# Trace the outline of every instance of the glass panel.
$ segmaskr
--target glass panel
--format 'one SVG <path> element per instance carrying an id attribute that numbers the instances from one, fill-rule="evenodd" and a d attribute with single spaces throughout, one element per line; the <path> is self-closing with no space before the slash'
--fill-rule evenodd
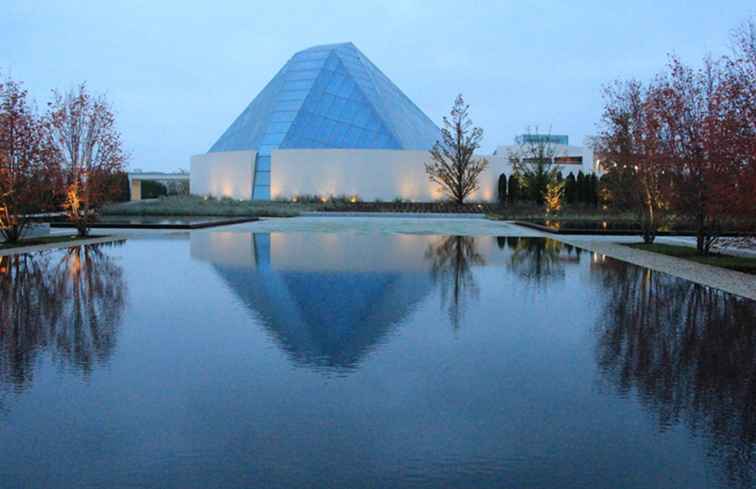
<path id="1" fill-rule="evenodd" d="M 339 88 L 345 78 L 342 74 L 338 73 L 334 73 L 331 77 L 330 81 L 327 86 L 327 91 L 332 94 L 339 94 Z"/>
<path id="2" fill-rule="evenodd" d="M 325 61 L 323 60 L 314 60 L 312 61 L 297 61 L 291 68 L 298 70 L 303 70 L 320 69 Z"/>
<path id="3" fill-rule="evenodd" d="M 272 134 L 266 134 L 262 140 L 262 144 L 267 145 L 271 145 L 278 146 L 282 141 L 285 136 L 285 133 L 276 133 Z"/>
<path id="4" fill-rule="evenodd" d="M 362 105 L 357 111 L 354 117 L 354 125 L 362 127 L 367 127 L 368 119 L 370 119 L 370 109 Z"/>
<path id="5" fill-rule="evenodd" d="M 268 145 L 261 145 L 259 149 L 258 148 L 258 153 L 262 155 L 270 155 L 271 151 L 278 148 L 276 147 L 278 146 Z"/>
<path id="6" fill-rule="evenodd" d="M 353 123 L 356 117 L 359 107 L 354 103 L 348 102 L 345 106 L 342 115 L 342 119 L 346 122 Z"/>
<path id="7" fill-rule="evenodd" d="M 296 70 L 294 71 L 287 71 L 286 77 L 287 81 L 310 80 L 314 80 L 318 75 L 320 73 L 319 70 Z"/>
<path id="8" fill-rule="evenodd" d="M 270 172 L 268 171 L 260 171 L 256 173 L 255 180 L 255 186 L 262 186 L 264 185 L 269 186 L 270 184 Z"/>
<path id="9" fill-rule="evenodd" d="M 328 93 L 322 95 L 320 102 L 317 109 L 321 114 L 330 114 L 329 110 L 333 103 L 336 97 Z"/>
<path id="10" fill-rule="evenodd" d="M 352 92 L 355 88 L 355 84 L 350 78 L 345 78 L 339 87 L 337 94 L 342 97 L 347 98 L 352 94 Z"/>
<path id="11" fill-rule="evenodd" d="M 276 111 L 296 111 L 300 109 L 303 103 L 303 100 L 287 100 L 285 101 L 279 101 L 276 105 L 274 109 Z"/>
<path id="12" fill-rule="evenodd" d="M 268 126 L 267 133 L 283 133 L 287 132 L 292 123 L 286 122 L 273 122 Z"/>
<path id="13" fill-rule="evenodd" d="M 271 113 L 271 122 L 291 122 L 296 114 L 296 112 L 292 111 L 279 111 Z"/>
<path id="14" fill-rule="evenodd" d="M 343 111 L 344 107 L 346 104 L 346 100 L 335 96 L 333 103 L 331 105 L 327 114 L 331 118 L 339 120 Z"/>
<path id="15" fill-rule="evenodd" d="M 270 186 L 255 186 L 253 192 L 253 200 L 270 200 Z"/>
<path id="16" fill-rule="evenodd" d="M 305 80 L 297 80 L 287 81 L 284 86 L 284 90 L 309 90 L 313 83 L 314 79 L 309 79 Z"/>
<path id="17" fill-rule="evenodd" d="M 309 93 L 309 90 L 284 90 L 277 96 L 280 101 L 304 100 Z"/>
<path id="18" fill-rule="evenodd" d="M 339 67 L 340 63 L 337 57 L 335 56 L 329 56 L 326 61 L 324 67 L 326 69 L 331 70 L 335 70 Z"/>
<path id="19" fill-rule="evenodd" d="M 269 156 L 262 156 L 257 158 L 256 165 L 256 171 L 270 171 L 271 167 L 271 157 Z"/>

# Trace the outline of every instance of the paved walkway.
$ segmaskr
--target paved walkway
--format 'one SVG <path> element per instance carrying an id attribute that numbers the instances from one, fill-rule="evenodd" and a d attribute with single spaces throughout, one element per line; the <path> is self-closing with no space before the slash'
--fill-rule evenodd
<path id="1" fill-rule="evenodd" d="M 737 295 L 756 300 L 756 276 L 710 265 L 702 264 L 687 260 L 632 248 L 607 239 L 596 239 L 590 236 L 555 236 L 555 238 L 578 247 L 620 260 L 686 279 L 693 282 L 712 287 Z M 634 240 L 624 239 L 620 242 L 641 242 L 640 238 Z M 657 238 L 658 242 L 664 243 L 671 240 L 663 238 Z"/>

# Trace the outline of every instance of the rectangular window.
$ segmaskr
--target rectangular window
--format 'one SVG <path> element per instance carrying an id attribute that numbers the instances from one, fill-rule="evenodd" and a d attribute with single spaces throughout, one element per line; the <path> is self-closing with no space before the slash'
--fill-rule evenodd
<path id="1" fill-rule="evenodd" d="M 555 158 L 555 163 L 561 165 L 582 165 L 583 161 L 582 156 L 564 156 Z"/>

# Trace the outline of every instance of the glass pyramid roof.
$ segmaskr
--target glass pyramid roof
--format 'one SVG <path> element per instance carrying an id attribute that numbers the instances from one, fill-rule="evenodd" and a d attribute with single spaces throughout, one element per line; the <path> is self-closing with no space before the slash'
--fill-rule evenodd
<path id="1" fill-rule="evenodd" d="M 295 54 L 210 149 L 210 152 L 241 150 L 256 150 L 261 157 L 269 155 L 271 150 L 281 148 L 429 149 L 439 137 L 439 129 L 417 106 L 351 43 L 343 43 L 313 47 Z M 258 161 L 264 172 L 266 162 Z"/>

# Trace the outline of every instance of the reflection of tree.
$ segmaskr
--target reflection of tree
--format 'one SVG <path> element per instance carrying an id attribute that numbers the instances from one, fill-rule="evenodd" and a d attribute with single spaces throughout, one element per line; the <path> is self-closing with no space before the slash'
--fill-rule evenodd
<path id="1" fill-rule="evenodd" d="M 550 239 L 514 238 L 507 238 L 507 242 L 512 250 L 511 261 L 511 269 L 525 280 L 540 286 L 546 285 L 553 280 L 560 280 L 564 278 L 565 271 L 560 255 L 563 245 L 558 241 Z"/>
<path id="2" fill-rule="evenodd" d="M 756 349 L 756 303 L 664 274 L 610 260 L 597 265 L 602 272 L 603 286 L 609 297 L 599 330 L 597 361 L 604 377 L 622 393 L 636 391 L 644 404 L 657 416 L 661 430 L 682 421 L 694 432 L 702 434 L 710 443 L 710 454 L 722 460 L 731 486 L 751 487 L 756 453 Z"/>
<path id="3" fill-rule="evenodd" d="M 126 287 L 122 277 L 122 269 L 111 257 L 102 251 L 103 245 L 88 245 L 69 248 L 62 252 L 12 256 L 0 258 L 0 384 L 10 384 L 21 390 L 32 381 L 33 370 L 41 352 L 47 351 L 55 361 L 76 367 L 86 375 L 98 363 L 108 359 L 115 345 L 117 329 L 125 303 Z"/>
<path id="4" fill-rule="evenodd" d="M 458 328 L 465 308 L 465 302 L 468 297 L 478 297 L 479 291 L 471 267 L 485 265 L 485 259 L 477 250 L 475 238 L 467 236 L 452 236 L 444 238 L 441 242 L 430 244 L 426 252 L 426 257 L 432 260 L 431 273 L 434 282 L 440 286 L 441 290 L 442 304 L 449 307 L 449 316 L 455 328 Z"/>

